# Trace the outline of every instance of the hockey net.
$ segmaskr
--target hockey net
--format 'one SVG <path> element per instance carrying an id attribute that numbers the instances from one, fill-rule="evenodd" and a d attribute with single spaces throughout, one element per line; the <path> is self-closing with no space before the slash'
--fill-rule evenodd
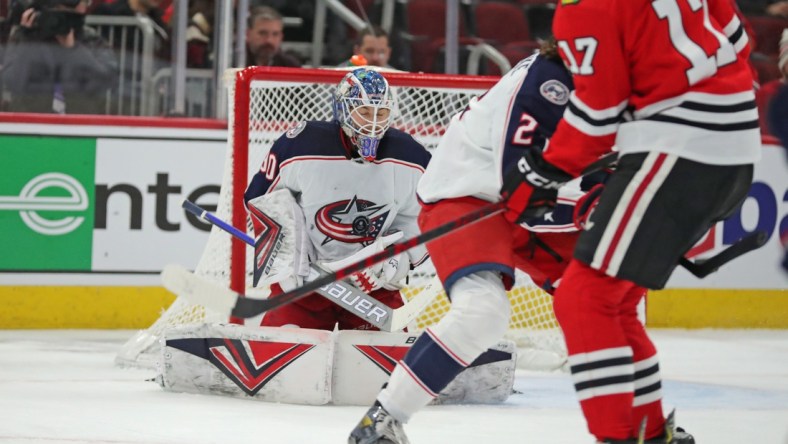
<path id="1" fill-rule="evenodd" d="M 214 214 L 243 230 L 247 230 L 247 220 L 243 202 L 243 194 L 252 176 L 260 167 L 274 141 L 295 123 L 307 120 L 331 120 L 333 116 L 331 99 L 333 90 L 347 71 L 341 70 L 254 67 L 227 72 L 229 114 L 228 146 L 219 199 Z M 386 72 L 386 76 L 395 93 L 397 108 L 392 126 L 409 133 L 430 150 L 435 147 L 453 115 L 462 111 L 472 97 L 482 94 L 494 84 L 496 78 L 486 77 Z M 550 296 L 535 286 L 526 275 L 518 272 L 516 285 L 509 293 L 512 311 L 508 337 L 518 343 L 521 367 L 537 369 L 552 369 L 561 365 L 566 355 L 560 330 L 553 314 Z M 245 294 L 266 291 L 251 288 L 251 271 L 247 265 L 252 263 L 252 250 L 240 241 L 213 227 L 195 271 L 201 277 Z M 171 327 L 194 323 L 227 321 L 179 296 L 152 326 L 139 332 L 122 347 L 116 359 L 119 365 L 143 367 L 153 367 L 158 356 L 159 342 L 162 332 Z M 439 289 L 435 299 L 410 326 L 409 331 L 422 330 L 438 321 L 449 310 L 449 301 Z M 429 263 L 414 272 L 404 293 L 409 299 L 416 295 L 434 274 Z M 204 205 L 210 211 L 215 209 Z"/>

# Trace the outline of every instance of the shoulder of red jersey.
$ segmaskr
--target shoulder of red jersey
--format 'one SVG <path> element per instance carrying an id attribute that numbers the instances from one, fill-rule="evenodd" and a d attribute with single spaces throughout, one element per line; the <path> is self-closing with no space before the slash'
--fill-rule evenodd
<path id="1" fill-rule="evenodd" d="M 424 146 L 413 138 L 410 134 L 394 128 L 390 128 L 381 140 L 378 150 L 377 161 L 383 161 L 390 159 L 397 160 L 426 168 L 430 160 L 431 156 Z"/>

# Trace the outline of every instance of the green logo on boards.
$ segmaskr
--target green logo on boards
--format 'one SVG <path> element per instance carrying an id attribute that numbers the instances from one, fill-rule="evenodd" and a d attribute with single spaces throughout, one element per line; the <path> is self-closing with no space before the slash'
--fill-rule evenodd
<path id="1" fill-rule="evenodd" d="M 95 138 L 64 138 L 2 135 L 0 139 L 0 157 L 3 161 L 3 176 L 0 182 L 0 244 L 4 246 L 0 261 L 0 270 L 90 270 L 93 238 L 96 142 Z"/>

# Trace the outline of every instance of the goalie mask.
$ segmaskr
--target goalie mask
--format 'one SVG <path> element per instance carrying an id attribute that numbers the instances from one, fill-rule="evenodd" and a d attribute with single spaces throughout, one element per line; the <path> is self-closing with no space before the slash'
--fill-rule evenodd
<path id="1" fill-rule="evenodd" d="M 338 85 L 334 94 L 334 117 L 350 140 L 364 161 L 373 161 L 376 157 L 379 143 L 390 125 L 394 104 L 392 93 L 387 81 L 380 73 L 364 68 L 358 68 L 347 74 Z"/>

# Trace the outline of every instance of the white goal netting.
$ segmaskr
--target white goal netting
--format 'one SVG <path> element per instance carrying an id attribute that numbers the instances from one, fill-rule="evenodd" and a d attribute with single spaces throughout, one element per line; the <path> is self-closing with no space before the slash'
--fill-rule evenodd
<path id="1" fill-rule="evenodd" d="M 285 131 L 300 120 L 332 120 L 331 92 L 346 72 L 339 70 L 254 67 L 228 73 L 229 131 L 227 152 L 220 194 L 215 214 L 240 229 L 246 230 L 246 213 L 243 207 L 242 195 L 254 172 L 258 170 L 274 141 Z M 411 134 L 429 149 L 434 148 L 452 116 L 465 108 L 472 97 L 481 94 L 494 84 L 495 78 L 433 74 L 387 73 L 386 77 L 394 90 L 398 105 L 393 126 Z M 528 368 L 550 368 L 560 366 L 566 355 L 560 330 L 554 318 L 550 296 L 534 286 L 526 275 L 518 273 L 516 286 L 508 293 L 513 308 L 508 337 L 516 341 L 521 350 L 534 353 L 521 353 L 521 362 Z M 214 227 L 194 273 L 218 284 L 246 294 L 262 291 L 251 287 L 251 248 Z M 122 347 L 116 359 L 117 364 L 153 368 L 158 355 L 159 339 L 163 331 L 170 327 L 193 323 L 226 322 L 199 306 L 191 304 L 183 298 L 178 298 L 150 328 L 139 332 Z M 434 301 L 410 326 L 411 331 L 420 330 L 438 321 L 448 310 L 449 304 L 444 294 L 439 294 Z M 406 291 L 407 298 L 415 296 L 430 277 L 430 269 L 428 264 L 421 270 L 416 270 Z"/>

